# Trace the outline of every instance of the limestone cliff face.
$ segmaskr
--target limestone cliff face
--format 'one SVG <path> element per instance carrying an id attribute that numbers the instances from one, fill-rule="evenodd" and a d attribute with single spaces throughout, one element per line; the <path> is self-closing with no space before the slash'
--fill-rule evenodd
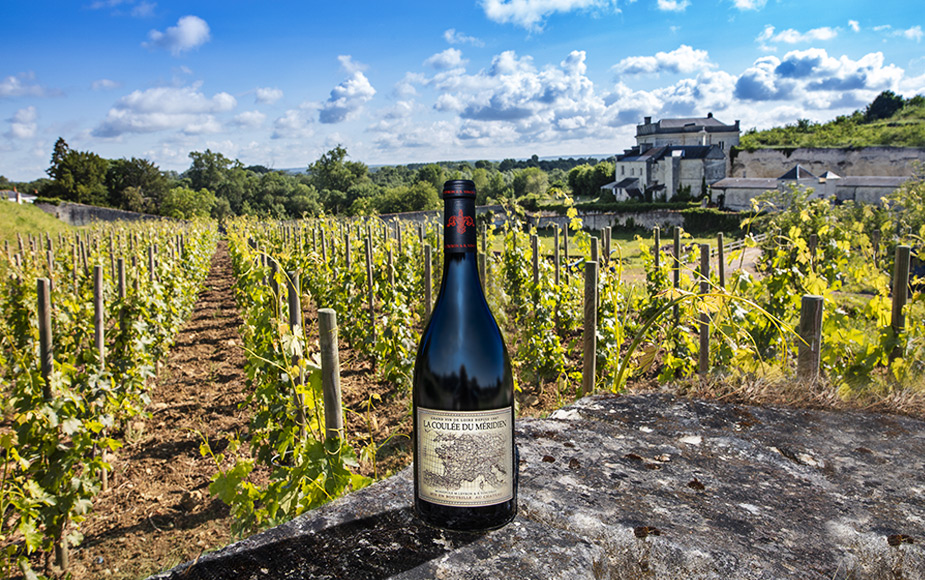
<path id="1" fill-rule="evenodd" d="M 799 164 L 817 176 L 827 171 L 831 171 L 843 177 L 850 176 L 912 176 L 915 162 L 925 165 L 925 149 L 917 148 L 868 147 L 864 148 L 811 148 L 759 149 L 752 152 L 742 150 L 732 151 L 727 177 L 776 178 Z"/>

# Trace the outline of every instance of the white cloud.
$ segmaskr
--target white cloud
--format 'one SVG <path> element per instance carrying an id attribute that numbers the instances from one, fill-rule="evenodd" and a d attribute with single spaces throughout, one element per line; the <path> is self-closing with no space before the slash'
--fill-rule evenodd
<path id="1" fill-rule="evenodd" d="M 831 56 L 823 49 L 812 48 L 806 50 L 789 52 L 782 59 L 772 56 L 760 58 L 739 77 L 735 86 L 735 96 L 741 100 L 754 102 L 775 101 L 786 101 L 803 104 L 809 108 L 822 109 L 835 107 L 848 102 L 869 102 L 879 92 L 885 90 L 897 90 L 904 76 L 904 71 L 892 64 L 884 64 L 883 54 L 879 52 L 868 54 L 856 61 L 844 55 L 838 58 Z"/>
<path id="2" fill-rule="evenodd" d="M 775 34 L 775 27 L 768 25 L 764 30 L 756 39 L 761 44 L 769 43 L 778 44 L 782 43 L 789 44 L 831 40 L 838 35 L 837 29 L 826 27 L 822 27 L 810 30 L 806 32 L 800 32 L 794 29 L 789 29 L 781 31 Z"/>
<path id="3" fill-rule="evenodd" d="M 546 18 L 555 13 L 566 13 L 574 11 L 579 11 L 616 9 L 616 2 L 612 0 L 482 0 L 481 4 L 486 15 L 490 20 L 500 23 L 511 23 L 529 30 L 537 31 L 543 28 Z"/>
<path id="4" fill-rule="evenodd" d="M 276 119 L 274 123 L 274 130 L 271 136 L 272 139 L 295 139 L 308 137 L 313 134 L 312 125 L 316 107 L 311 104 L 303 104 L 300 108 L 287 110 L 283 116 Z"/>
<path id="5" fill-rule="evenodd" d="M 480 47 L 484 46 L 484 42 L 479 39 L 457 31 L 453 28 L 444 31 L 444 38 L 448 43 L 453 45 L 460 44 L 469 44 L 473 46 Z"/>
<path id="6" fill-rule="evenodd" d="M 10 124 L 10 128 L 6 135 L 7 137 L 17 139 L 29 139 L 35 137 L 37 130 L 37 113 L 34 105 L 18 110 L 11 118 L 7 120 Z"/>
<path id="7" fill-rule="evenodd" d="M 142 91 L 137 90 L 118 100 L 110 110 L 102 123 L 92 132 L 93 136 L 110 138 L 132 133 L 148 133 L 167 130 L 179 130 L 189 134 L 195 134 L 220 131 L 220 127 L 213 114 L 230 111 L 236 107 L 237 103 L 233 96 L 223 91 L 208 98 L 195 87 L 176 88 L 172 87 L 160 87 Z"/>
<path id="8" fill-rule="evenodd" d="M 91 86 L 92 90 L 97 91 L 112 90 L 121 87 L 121 83 L 113 80 L 104 78 L 105 79 L 99 79 L 93 82 Z"/>
<path id="9" fill-rule="evenodd" d="M 716 66 L 709 62 L 708 51 L 695 49 L 687 45 L 682 45 L 677 49 L 670 52 L 659 52 L 654 56 L 635 56 L 625 58 L 615 65 L 612 70 L 619 74 L 628 74 L 626 75 L 660 73 L 662 72 L 678 74 L 678 73 L 687 74 L 700 70 L 704 70 Z"/>
<path id="10" fill-rule="evenodd" d="M 256 110 L 251 111 L 245 111 L 235 116 L 233 122 L 236 126 L 253 129 L 262 126 L 266 118 L 265 114 Z"/>
<path id="11" fill-rule="evenodd" d="M 350 56 L 340 56 L 339 59 L 343 67 L 351 76 L 332 89 L 329 99 L 322 104 L 319 116 L 320 123 L 331 124 L 338 123 L 348 120 L 361 110 L 364 105 L 377 93 L 365 75 L 360 71 L 366 69 L 365 65 L 353 61 Z"/>
<path id="12" fill-rule="evenodd" d="M 283 97 L 283 91 L 279 89 L 266 87 L 268 88 L 256 88 L 256 102 L 259 103 L 272 104 L 279 100 Z"/>
<path id="13" fill-rule="evenodd" d="M 658 0 L 657 5 L 659 10 L 671 12 L 684 12 L 689 5 L 690 7 L 690 0 Z"/>
<path id="14" fill-rule="evenodd" d="M 170 51 L 172 55 L 177 56 L 192 49 L 197 48 L 210 40 L 211 34 L 208 24 L 202 19 L 196 16 L 188 15 L 180 18 L 175 27 L 170 27 L 164 32 L 153 30 L 149 32 L 149 42 L 143 44 L 143 46 L 154 48 L 162 48 Z"/>
<path id="15" fill-rule="evenodd" d="M 733 5 L 741 11 L 750 10 L 756 11 L 761 9 L 766 5 L 767 0 L 733 0 Z"/>
<path id="16" fill-rule="evenodd" d="M 859 32 L 860 30 L 859 22 L 855 20 L 849 20 L 848 22 L 849 26 L 853 32 Z"/>
<path id="17" fill-rule="evenodd" d="M 349 75 L 357 72 L 362 72 L 368 69 L 368 66 L 357 61 L 354 61 L 351 55 L 340 55 L 337 57 L 342 67 Z"/>
<path id="18" fill-rule="evenodd" d="M 440 70 L 446 70 L 465 66 L 467 61 L 462 58 L 462 53 L 459 49 L 453 48 L 449 48 L 430 57 L 424 61 L 424 65 Z"/>
<path id="19" fill-rule="evenodd" d="M 919 42 L 923 39 L 923 31 L 921 25 L 917 25 L 905 30 L 899 32 L 902 37 Z"/>
<path id="20" fill-rule="evenodd" d="M 9 76 L 0 81 L 0 97 L 40 96 L 45 96 L 46 92 L 44 88 L 37 84 L 33 83 L 34 75 L 30 73 L 26 73 L 13 76 Z"/>

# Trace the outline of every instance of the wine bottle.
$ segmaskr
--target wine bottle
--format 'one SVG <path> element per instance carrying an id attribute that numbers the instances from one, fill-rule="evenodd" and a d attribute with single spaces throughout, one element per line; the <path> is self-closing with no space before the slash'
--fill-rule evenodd
<path id="1" fill-rule="evenodd" d="M 514 440 L 513 380 L 510 361 L 501 332 L 488 306 L 480 283 L 477 263 L 475 213 L 475 184 L 467 180 L 451 180 L 444 185 L 444 267 L 440 291 L 418 348 L 413 381 L 414 453 L 414 503 L 417 514 L 425 523 L 445 529 L 474 531 L 498 528 L 512 520 L 516 513 L 517 469 Z"/>

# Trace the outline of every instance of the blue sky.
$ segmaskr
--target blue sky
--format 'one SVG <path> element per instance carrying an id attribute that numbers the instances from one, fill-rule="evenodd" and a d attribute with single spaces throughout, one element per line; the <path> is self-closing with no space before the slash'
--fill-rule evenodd
<path id="1" fill-rule="evenodd" d="M 17 181 L 44 177 L 56 138 L 63 136 L 72 148 L 93 151 L 107 158 L 144 157 L 167 169 L 182 171 L 189 166 L 188 152 L 210 149 L 251 164 L 282 168 L 304 167 L 338 143 L 346 147 L 351 158 L 373 165 L 459 159 L 616 154 L 632 144 L 636 126 L 645 115 L 657 118 L 715 115 L 721 121 L 762 128 L 806 118 L 821 121 L 861 108 L 886 88 L 907 97 L 925 93 L 925 10 L 908 1 L 702 0 L 583 0 L 303 1 L 33 0 L 7 0 L 0 9 L 4 30 L 0 59 L 0 174 Z"/>

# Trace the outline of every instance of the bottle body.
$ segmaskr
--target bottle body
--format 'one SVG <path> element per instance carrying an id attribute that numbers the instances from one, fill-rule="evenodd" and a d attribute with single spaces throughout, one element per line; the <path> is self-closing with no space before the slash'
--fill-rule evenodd
<path id="1" fill-rule="evenodd" d="M 413 385 L 414 452 L 414 498 L 416 513 L 426 522 L 437 527 L 459 530 L 485 530 L 503 526 L 516 515 L 517 466 L 514 438 L 513 382 L 510 362 L 500 330 L 487 305 L 479 279 L 475 246 L 474 187 L 470 181 L 452 181 L 443 188 L 446 205 L 443 279 L 438 297 L 418 348 Z"/>

